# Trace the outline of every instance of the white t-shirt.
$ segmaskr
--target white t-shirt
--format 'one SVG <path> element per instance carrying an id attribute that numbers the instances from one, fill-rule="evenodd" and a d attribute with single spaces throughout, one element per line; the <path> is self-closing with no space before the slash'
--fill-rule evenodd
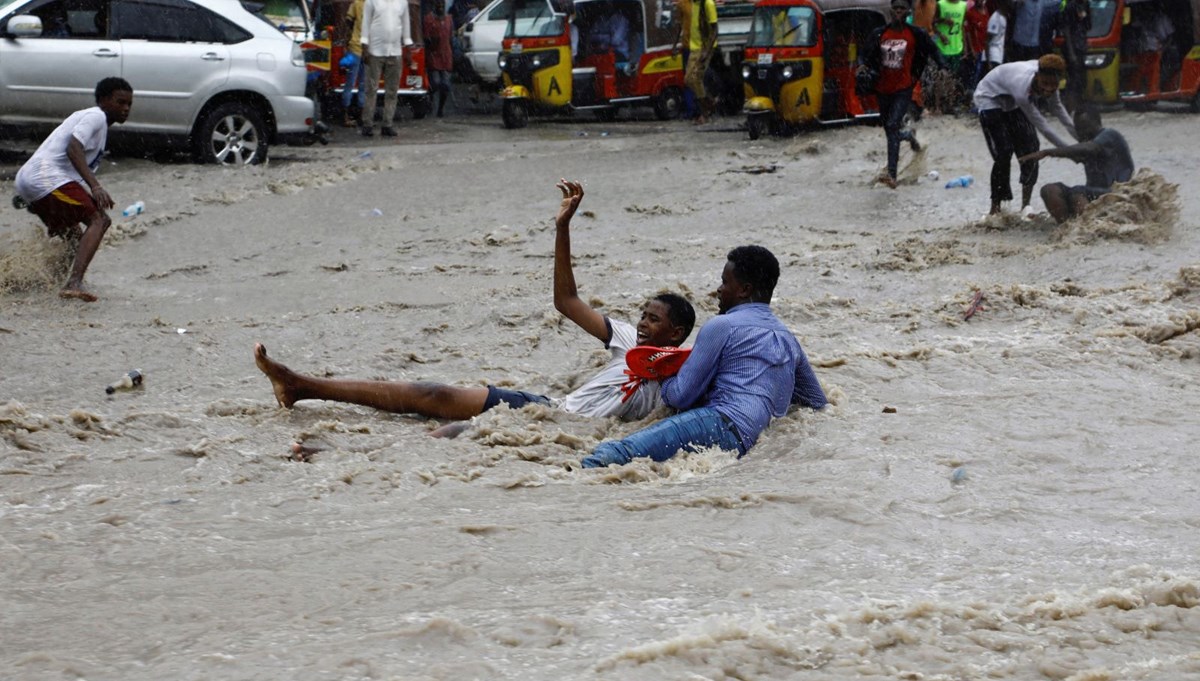
<path id="1" fill-rule="evenodd" d="M 402 56 L 404 47 L 413 45 L 410 30 L 408 0 L 367 0 L 364 4 L 362 19 L 361 44 L 372 56 L 385 57 Z"/>
<path id="2" fill-rule="evenodd" d="M 617 416 L 625 420 L 636 420 L 644 417 L 660 404 L 659 392 L 660 384 L 656 381 L 645 381 L 627 401 L 623 402 L 624 395 L 619 388 L 630 378 L 624 372 L 627 367 L 625 359 L 626 352 L 637 344 L 637 329 L 629 323 L 608 319 L 612 334 L 608 347 L 613 357 L 602 370 L 581 387 L 568 395 L 559 403 L 559 407 L 568 412 L 593 417 Z"/>
<path id="3" fill-rule="evenodd" d="M 74 112 L 50 134 L 18 172 L 15 179 L 15 190 L 26 202 L 31 203 L 44 197 L 57 188 L 71 182 L 84 183 L 83 178 L 71 163 L 67 155 L 68 144 L 72 136 L 82 144 L 88 164 L 94 174 L 98 169 L 107 140 L 108 122 L 105 114 L 98 106 Z"/>
<path id="4" fill-rule="evenodd" d="M 1004 46 L 1007 28 L 1007 20 L 1003 13 L 997 11 L 993 11 L 987 23 L 987 33 L 988 39 L 986 57 L 986 61 L 998 64 L 1004 63 Z"/>

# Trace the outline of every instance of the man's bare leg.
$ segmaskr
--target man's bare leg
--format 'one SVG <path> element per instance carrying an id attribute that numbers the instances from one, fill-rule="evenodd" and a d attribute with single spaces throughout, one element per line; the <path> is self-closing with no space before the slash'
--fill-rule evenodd
<path id="1" fill-rule="evenodd" d="M 294 372 L 283 365 L 268 358 L 265 347 L 259 342 L 254 351 L 256 365 L 271 381 L 276 398 L 281 407 L 290 408 L 299 400 L 318 399 L 362 405 L 393 413 L 417 414 L 430 417 L 462 420 L 481 414 L 489 391 L 486 387 L 460 387 L 431 383 L 418 383 L 315 378 Z"/>
<path id="2" fill-rule="evenodd" d="M 1069 203 L 1071 199 L 1063 190 L 1062 184 L 1053 183 L 1042 186 L 1041 195 L 1042 199 L 1048 211 L 1057 223 L 1061 224 L 1067 220 L 1071 214 Z"/>
<path id="3" fill-rule="evenodd" d="M 69 298 L 81 300 L 88 302 L 95 302 L 98 298 L 93 294 L 85 290 L 82 284 L 85 273 L 99 246 L 104 235 L 111 224 L 111 220 L 101 209 L 91 216 L 87 229 L 83 233 L 79 240 L 70 275 L 59 295 L 63 298 Z"/>

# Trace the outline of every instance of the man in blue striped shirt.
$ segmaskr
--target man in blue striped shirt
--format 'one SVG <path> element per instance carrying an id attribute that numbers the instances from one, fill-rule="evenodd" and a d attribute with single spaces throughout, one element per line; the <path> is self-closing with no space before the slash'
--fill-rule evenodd
<path id="1" fill-rule="evenodd" d="M 770 251 L 760 246 L 741 246 L 729 252 L 718 293 L 720 314 L 702 326 L 692 352 L 676 376 L 661 381 L 662 401 L 681 412 L 619 440 L 603 442 L 581 463 L 586 469 L 630 462 L 633 457 L 649 457 L 657 462 L 669 459 L 681 450 L 694 451 L 714 446 L 743 455 L 750 449 L 773 417 L 782 417 L 793 403 L 820 410 L 828 401 L 797 339 L 768 308 L 780 272 L 778 261 Z"/>

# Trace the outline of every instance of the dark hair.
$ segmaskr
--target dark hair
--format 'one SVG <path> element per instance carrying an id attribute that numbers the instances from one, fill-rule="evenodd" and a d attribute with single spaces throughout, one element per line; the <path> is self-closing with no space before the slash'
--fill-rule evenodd
<path id="1" fill-rule="evenodd" d="M 739 282 L 750 285 L 753 291 L 751 298 L 754 302 L 769 303 L 780 274 L 779 263 L 775 256 L 765 247 L 754 245 L 737 247 L 728 253 L 727 260 L 734 265 L 732 274 Z"/>
<path id="2" fill-rule="evenodd" d="M 681 342 L 689 336 L 694 327 L 696 316 L 694 308 L 688 300 L 678 294 L 670 293 L 661 293 L 651 298 L 662 303 L 668 307 L 668 318 L 672 324 L 683 328 L 684 332 Z"/>
<path id="3" fill-rule="evenodd" d="M 1102 122 L 1100 110 L 1094 105 L 1088 104 L 1077 109 L 1074 115 L 1076 119 L 1084 118 L 1093 122 L 1098 126 L 1102 126 Z"/>
<path id="4" fill-rule="evenodd" d="M 95 99 L 97 103 L 109 97 L 115 92 L 120 91 L 133 92 L 133 88 L 125 79 L 118 77 L 108 77 L 103 79 L 96 85 L 95 92 Z"/>

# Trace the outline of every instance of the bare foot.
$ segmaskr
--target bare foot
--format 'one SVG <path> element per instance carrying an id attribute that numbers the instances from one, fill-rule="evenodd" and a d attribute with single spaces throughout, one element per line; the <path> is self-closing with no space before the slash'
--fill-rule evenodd
<path id="1" fill-rule="evenodd" d="M 895 178 L 885 174 L 879 178 L 879 182 L 891 189 L 897 189 L 898 183 Z"/>
<path id="2" fill-rule="evenodd" d="M 97 296 L 81 288 L 75 287 L 62 288 L 59 293 L 59 297 L 65 299 L 74 299 L 86 302 L 95 302 L 99 299 Z"/>
<path id="3" fill-rule="evenodd" d="M 303 445 L 299 442 L 296 442 L 291 445 L 291 453 L 286 457 L 288 460 L 306 463 L 310 463 L 313 455 L 321 450 L 322 448 Z"/>
<path id="4" fill-rule="evenodd" d="M 472 424 L 468 421 L 449 423 L 434 430 L 429 433 L 431 437 L 451 439 L 455 438 L 463 432 L 469 429 Z"/>
<path id="5" fill-rule="evenodd" d="M 296 400 L 294 393 L 294 374 L 287 367 L 268 358 L 264 344 L 256 343 L 254 353 L 256 366 L 271 380 L 276 399 L 280 406 L 286 408 L 291 408 Z"/>

